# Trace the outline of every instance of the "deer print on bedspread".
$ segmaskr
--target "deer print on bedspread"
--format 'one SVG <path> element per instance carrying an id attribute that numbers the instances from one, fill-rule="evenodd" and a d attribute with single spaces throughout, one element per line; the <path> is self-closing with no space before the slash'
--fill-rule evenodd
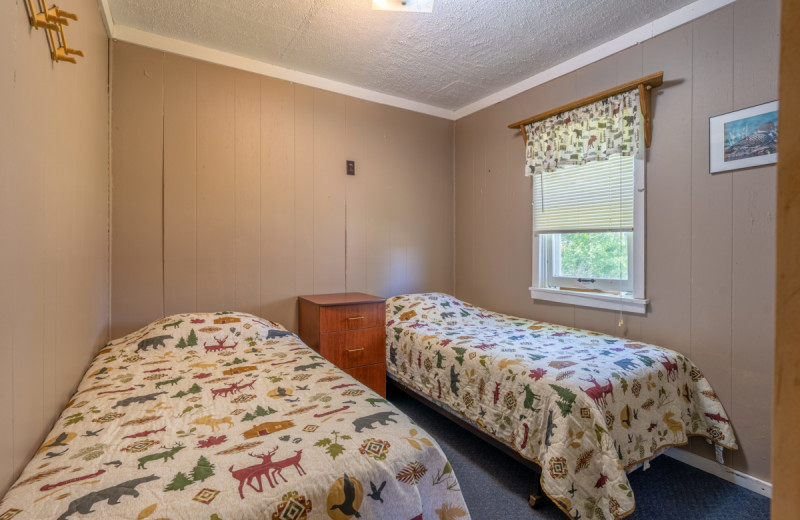
<path id="1" fill-rule="evenodd" d="M 437 518 L 437 510 L 460 520 L 470 518 L 455 475 L 437 443 L 388 402 L 346 374 L 279 325 L 245 313 L 221 313 L 172 315 L 104 346 L 97 354 L 77 390 L 36 455 L 0 503 L 0 520 L 54 519 L 66 520 L 134 518 L 207 519 L 386 519 Z M 438 479 L 416 477 L 440 474 Z"/>

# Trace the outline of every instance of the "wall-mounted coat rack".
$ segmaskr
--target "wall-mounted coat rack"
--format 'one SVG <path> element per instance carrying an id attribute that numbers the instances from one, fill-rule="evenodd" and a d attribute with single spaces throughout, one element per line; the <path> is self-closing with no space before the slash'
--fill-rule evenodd
<path id="1" fill-rule="evenodd" d="M 71 48 L 67 44 L 64 27 L 69 25 L 69 20 L 78 21 L 76 14 L 65 11 L 54 5 L 48 9 L 46 5 L 46 0 L 26 0 L 29 13 L 29 21 L 32 27 L 45 30 L 50 50 L 52 60 L 56 62 L 64 61 L 74 64 L 78 62 L 73 56 L 85 57 L 83 51 Z"/>

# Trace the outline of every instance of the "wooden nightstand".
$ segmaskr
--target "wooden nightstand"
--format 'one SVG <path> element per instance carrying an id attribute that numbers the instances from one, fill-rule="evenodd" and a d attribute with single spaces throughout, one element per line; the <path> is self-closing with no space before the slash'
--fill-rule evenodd
<path id="1" fill-rule="evenodd" d="M 382 396 L 386 396 L 385 334 L 385 299 L 362 293 L 338 293 L 333 294 L 298 296 L 299 316 L 299 334 L 302 341 L 340 368 Z"/>

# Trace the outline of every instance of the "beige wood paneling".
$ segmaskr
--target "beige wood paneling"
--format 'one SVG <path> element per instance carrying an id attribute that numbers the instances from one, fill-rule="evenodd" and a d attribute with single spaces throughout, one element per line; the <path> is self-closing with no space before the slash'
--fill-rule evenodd
<path id="1" fill-rule="evenodd" d="M 112 286 L 111 301 L 113 322 L 111 332 L 113 338 L 127 333 L 164 315 L 162 210 L 163 124 L 162 110 L 163 98 L 163 54 L 153 50 L 139 49 L 130 45 L 115 43 L 113 47 L 112 72 L 113 103 L 112 142 L 127 144 L 115 148 L 112 155 L 112 218 L 113 228 L 112 251 Z"/>
<path id="2" fill-rule="evenodd" d="M 43 125 L 42 120 L 30 117 L 27 111 L 29 104 L 17 103 L 12 111 L 15 129 L 21 135 L 15 139 L 16 152 L 20 154 L 17 164 L 19 174 L 10 176 L 10 190 L 14 195 L 10 202 L 10 209 L 15 221 L 26 224 L 11 228 L 10 241 L 11 249 L 16 252 L 12 260 L 12 265 L 13 325 L 11 341 L 15 344 L 11 360 L 13 375 L 12 408 L 14 472 L 17 476 L 35 450 L 37 441 L 48 425 L 50 417 L 45 418 L 45 406 L 53 404 L 45 388 L 45 373 L 52 377 L 53 369 L 45 355 L 44 327 L 42 321 L 47 304 L 55 295 L 48 290 L 53 282 L 52 271 L 53 265 L 48 257 L 46 240 L 49 234 L 50 221 L 58 218 L 58 207 L 44 206 L 48 202 L 53 203 L 52 190 L 48 183 L 56 180 L 49 174 L 52 159 L 40 150 L 43 143 L 53 143 L 54 152 L 62 148 L 53 141 L 54 134 L 52 125 Z M 47 56 L 41 54 L 42 33 L 38 32 L 22 39 L 23 44 L 17 48 L 17 59 L 21 63 L 29 62 L 27 73 L 15 78 L 14 89 L 29 95 L 31 102 L 37 101 L 43 117 L 59 108 L 54 98 L 48 95 L 52 87 L 42 80 L 52 76 L 61 81 L 65 79 L 62 70 L 52 70 Z M 35 440 L 28 438 L 32 433 Z"/>
<path id="3" fill-rule="evenodd" d="M 37 149 L 51 138 L 52 132 L 40 122 L 26 116 L 26 103 L 18 103 L 11 111 L 14 130 L 21 133 L 14 140 L 15 150 L 20 154 L 17 161 L 18 175 L 8 175 L 8 188 L 14 195 L 8 203 L 15 222 L 22 222 L 26 224 L 12 227 L 5 241 L 16 254 L 12 258 L 11 270 L 14 274 L 11 284 L 10 298 L 13 302 L 11 340 L 13 347 L 12 355 L 8 360 L 12 368 L 13 389 L 11 394 L 12 424 L 13 473 L 17 475 L 35 448 L 35 443 L 25 437 L 30 434 L 40 435 L 46 425 L 44 418 L 44 371 L 49 369 L 45 365 L 43 329 L 40 320 L 44 313 L 45 297 L 45 268 L 46 264 L 44 238 L 48 219 L 42 210 L 45 201 L 46 159 Z M 48 59 L 37 59 L 37 39 L 32 36 L 22 38 L 22 44 L 16 50 L 19 62 L 31 61 L 27 73 L 15 79 L 13 88 L 30 94 L 30 103 L 51 90 L 39 80 L 47 76 Z M 47 114 L 56 105 L 45 97 L 40 107 L 41 114 Z M 16 11 L 11 20 L 21 16 L 24 12 Z M 16 28 L 21 31 L 24 25 L 20 22 Z"/>
<path id="4" fill-rule="evenodd" d="M 663 70 L 669 84 L 651 93 L 654 113 L 653 139 L 651 148 L 647 150 L 646 183 L 646 296 L 650 301 L 647 316 L 641 320 L 641 338 L 689 355 L 691 343 L 691 244 L 692 158 L 690 152 L 694 142 L 692 130 L 692 61 L 693 25 L 686 25 L 643 43 L 643 73 Z"/>
<path id="5" fill-rule="evenodd" d="M 346 160 L 354 160 L 357 175 L 345 177 L 346 245 L 345 287 L 347 291 L 370 292 L 367 286 L 367 239 L 369 194 L 381 188 L 378 183 L 381 161 L 380 150 L 373 145 L 382 135 L 380 106 L 362 100 L 346 99 L 346 143 L 345 150 Z"/>
<path id="6" fill-rule="evenodd" d="M 693 22 L 457 121 L 454 146 L 456 223 L 455 242 L 456 295 L 473 303 L 509 313 L 582 328 L 589 328 L 666 346 L 691 356 L 717 390 L 738 431 L 742 453 L 726 456 L 727 465 L 768 481 L 769 477 L 769 408 L 765 406 L 771 382 L 771 357 L 762 353 L 773 337 L 770 304 L 774 287 L 762 280 L 772 274 L 773 251 L 769 217 L 776 211 L 769 168 L 713 175 L 708 174 L 708 117 L 767 100 L 776 82 L 776 1 L 742 0 Z M 602 89 L 659 70 L 665 71 L 665 85 L 654 92 L 654 143 L 647 153 L 647 206 L 646 291 L 651 303 L 645 316 L 622 315 L 624 325 L 618 326 L 620 313 L 530 300 L 527 290 L 531 276 L 530 181 L 514 182 L 524 163 L 524 146 L 517 131 L 507 129 L 506 124 L 569 102 Z M 713 451 L 701 441 L 691 443 L 690 450 L 713 459 Z M 492 177 L 499 163 L 511 180 Z M 513 241 L 491 235 L 499 230 L 517 238 Z M 514 190 L 527 197 L 523 204 L 514 203 Z"/>
<path id="7" fill-rule="evenodd" d="M 393 119 L 389 126 L 391 146 L 387 152 L 387 160 L 395 164 L 404 159 L 405 167 L 403 173 L 391 168 L 392 177 L 396 179 L 401 175 L 411 182 L 395 183 L 389 199 L 392 211 L 392 217 L 388 223 L 388 237 L 403 245 L 403 254 L 393 254 L 391 258 L 392 270 L 388 294 L 396 294 L 403 291 L 404 286 L 410 291 L 418 292 L 421 283 L 413 283 L 412 280 L 417 280 L 416 273 L 421 271 L 420 258 L 421 251 L 420 236 L 426 232 L 404 222 L 409 214 L 418 218 L 423 210 L 425 203 L 423 195 L 425 188 L 420 179 L 420 153 L 409 153 L 409 150 L 420 150 L 421 145 L 420 135 L 425 131 L 414 124 L 415 114 L 401 110 L 392 111 Z"/>
<path id="8" fill-rule="evenodd" d="M 166 315 L 195 311 L 197 307 L 197 266 L 196 262 L 197 242 L 196 218 L 197 214 L 197 130 L 196 61 L 173 55 L 164 55 L 164 174 L 163 178 L 164 200 L 164 311 Z"/>
<path id="9" fill-rule="evenodd" d="M 79 14 L 82 23 L 69 26 L 70 44 L 87 52 L 78 66 L 52 63 L 44 32 L 30 29 L 24 2 L 6 2 L 0 9 L 0 43 L 5 50 L 0 57 L 0 153 L 0 244 L 0 327 L 5 331 L 2 353 L 6 362 L 0 372 L 0 491 L 1 497 L 46 435 L 70 395 L 94 350 L 108 338 L 109 309 L 108 204 L 108 45 L 95 3 L 89 0 L 76 0 L 69 10 Z"/>
<path id="10" fill-rule="evenodd" d="M 498 198 L 494 186 L 487 186 L 487 149 L 484 145 L 489 134 L 488 128 L 490 124 L 489 119 L 492 115 L 485 112 L 477 113 L 475 124 L 477 129 L 476 133 L 472 136 L 474 147 L 471 154 L 471 166 L 470 170 L 471 190 L 470 197 L 464 209 L 471 214 L 471 239 L 473 248 L 479 248 L 485 251 L 492 251 L 490 240 L 496 233 L 492 233 L 492 224 L 487 213 L 495 209 L 489 205 L 492 200 Z M 491 291 L 492 277 L 496 275 L 496 270 L 490 270 L 490 263 L 494 255 L 473 254 L 470 259 L 474 278 L 472 284 L 476 292 L 488 298 Z"/>
<path id="11" fill-rule="evenodd" d="M 502 249 L 508 271 L 516 273 L 528 273 L 528 283 L 521 283 L 517 280 L 507 276 L 499 277 L 498 288 L 509 297 L 498 300 L 498 309 L 511 314 L 522 308 L 534 306 L 529 293 L 532 251 L 528 248 L 524 251 L 517 251 L 517 244 L 521 242 L 530 242 L 532 215 L 530 196 L 532 179 L 524 176 L 525 150 L 521 137 L 511 132 L 498 132 L 503 138 L 499 144 L 504 152 L 504 160 L 499 165 L 497 180 L 506 199 L 505 205 L 507 213 L 506 229 L 501 235 L 503 239 Z M 498 109 L 498 115 L 504 120 L 512 120 L 517 111 L 513 104 L 505 103 Z M 505 253 L 514 251 L 513 255 Z"/>
<path id="12" fill-rule="evenodd" d="M 260 107 L 261 93 L 261 79 L 258 75 L 238 71 L 235 75 L 235 105 L 234 109 L 235 131 L 235 200 L 233 209 L 235 216 L 235 297 L 234 308 L 245 312 L 258 313 L 260 307 L 261 247 L 260 240 L 261 220 L 261 137 L 260 130 L 262 119 Z"/>
<path id="13" fill-rule="evenodd" d="M 0 53 L 0 114 L 11 114 L 14 106 L 14 44 L 17 31 L 16 24 L 25 22 L 18 11 L 19 7 L 10 2 L 2 2 L 0 6 L 0 46 L 9 51 Z M 11 485 L 14 476 L 13 455 L 13 419 L 13 408 L 11 398 L 13 394 L 13 370 L 12 363 L 7 362 L 0 365 L 0 417 L 5 418 L 0 423 L 0 495 Z M 11 236 L 14 220 L 11 213 L 12 185 L 11 176 L 7 172 L 17 172 L 19 157 L 13 153 L 16 133 L 11 125 L 0 122 L 0 157 L 5 158 L 3 172 L 0 172 L 0 237 L 6 238 Z M 0 247 L 0 295 L 12 295 L 13 271 L 13 252 L 11 247 Z M 0 296 L 0 330 L 9 332 L 13 330 L 13 298 L 6 296 Z M 0 352 L 6 360 L 13 359 L 14 351 L 13 338 L 7 338 L 0 348 Z"/>
<path id="14" fill-rule="evenodd" d="M 346 140 L 345 97 L 334 93 L 317 90 L 314 93 L 314 189 L 313 193 L 314 207 L 314 290 L 318 293 L 332 293 L 345 291 L 345 167 L 346 157 L 344 149 Z"/>
<path id="15" fill-rule="evenodd" d="M 197 253 L 197 289 L 198 311 L 233 310 L 235 305 L 235 137 L 235 74 L 229 69 L 206 63 L 197 63 Z"/>
<path id="16" fill-rule="evenodd" d="M 427 279 L 420 289 L 444 292 L 453 292 L 453 230 L 441 223 L 452 222 L 453 216 L 453 124 L 449 121 L 435 119 L 429 122 L 423 120 L 424 116 L 417 115 L 419 125 L 426 129 L 426 169 L 424 178 L 428 187 L 422 192 L 426 197 L 427 210 L 425 217 L 428 224 L 423 227 L 426 232 L 426 240 L 422 248 L 426 256 L 422 271 Z"/>
<path id="17" fill-rule="evenodd" d="M 416 215 L 422 203 L 417 193 L 422 188 L 417 184 L 398 182 L 400 176 L 413 178 L 417 175 L 413 170 L 418 167 L 417 157 L 407 151 L 416 149 L 416 136 L 411 134 L 413 114 L 400 110 L 391 110 L 389 123 L 386 127 L 388 148 L 384 151 L 386 160 L 396 165 L 403 159 L 406 166 L 402 172 L 398 171 L 395 165 L 386 171 L 391 177 L 391 191 L 384 194 L 390 214 L 384 214 L 384 226 L 381 230 L 386 233 L 384 239 L 389 253 L 387 265 L 389 268 L 384 293 L 395 294 L 402 292 L 404 288 L 412 289 L 408 284 L 410 271 L 416 263 L 415 257 L 418 251 L 415 245 L 417 239 L 411 235 L 417 230 L 408 224 L 408 215 Z M 391 244 L 398 244 L 402 247 L 394 250 L 389 248 Z"/>
<path id="18" fill-rule="evenodd" d="M 775 303 L 775 286 L 769 281 L 775 279 L 774 254 L 775 249 L 776 167 L 771 166 L 733 173 L 733 220 L 732 355 L 731 370 L 732 386 L 731 405 L 727 407 L 736 428 L 735 432 L 741 446 L 748 448 L 752 446 L 769 446 L 770 440 L 772 386 L 773 358 Z M 733 455 L 733 462 L 739 467 L 769 468 L 769 453 L 765 450 L 751 451 L 745 448 Z M 758 478 L 769 479 L 769 473 L 761 469 L 759 473 L 754 473 Z"/>
<path id="19" fill-rule="evenodd" d="M 295 290 L 297 295 L 317 293 L 314 283 L 314 157 L 313 152 L 315 144 L 314 127 L 314 89 L 296 84 L 293 89 L 294 99 L 294 138 L 293 142 L 294 156 L 294 180 L 295 184 L 294 199 L 294 242 Z M 295 330 L 297 317 L 293 317 L 294 325 L 291 330 Z M 294 312 L 295 305 L 292 305 L 292 315 L 297 316 Z"/>
<path id="20" fill-rule="evenodd" d="M 256 313 L 296 329 L 296 295 L 359 289 L 383 295 L 423 290 L 452 290 L 452 127 L 452 122 L 191 60 L 163 55 L 165 101 L 137 99 L 139 113 L 164 113 L 164 276 L 161 299 L 172 309 L 192 305 L 196 293 L 198 310 L 237 309 Z M 133 111 L 131 89 L 114 90 L 114 126 L 132 117 L 115 110 Z M 130 68 L 152 52 L 126 44 L 116 45 L 139 57 L 120 56 L 131 63 L 117 68 Z M 345 176 L 345 160 L 352 154 L 359 155 L 356 178 Z M 119 139 L 112 147 L 122 155 L 144 152 L 128 149 L 128 142 Z M 136 206 L 138 194 L 127 191 L 119 205 Z M 131 266 L 114 264 L 114 276 L 125 279 Z M 120 247 L 136 248 L 130 236 L 120 237 L 114 228 L 114 239 L 127 242 Z M 129 169 L 118 175 L 130 176 L 138 166 L 133 158 Z M 147 322 L 127 323 L 125 333 Z M 150 274 L 160 278 L 160 266 Z M 162 143 L 149 143 L 154 150 Z M 160 307 L 146 312 L 161 312 Z"/>
<path id="21" fill-rule="evenodd" d="M 358 185 L 362 188 L 360 194 L 366 196 L 363 206 L 369 217 L 365 224 L 366 231 L 365 258 L 365 273 L 366 285 L 363 292 L 385 297 L 392 294 L 392 283 L 402 274 L 393 265 L 393 255 L 401 254 L 405 246 L 393 225 L 400 197 L 397 188 L 401 182 L 397 175 L 405 175 L 405 163 L 398 165 L 390 155 L 397 143 L 392 139 L 391 130 L 394 123 L 393 118 L 398 109 L 385 109 L 381 107 L 379 119 L 371 128 L 372 134 L 367 143 L 372 159 L 360 170 L 366 174 L 359 178 L 359 166 L 356 164 L 356 179 L 346 179 L 348 187 Z M 355 193 L 360 193 L 356 188 Z"/>
<path id="22" fill-rule="evenodd" d="M 776 300 L 777 314 L 775 336 L 775 380 L 773 404 L 772 463 L 773 498 L 771 506 L 772 518 L 776 520 L 790 520 L 796 518 L 800 507 L 800 472 L 800 453 L 797 431 L 800 420 L 800 350 L 797 345 L 800 334 L 800 274 L 797 269 L 800 263 L 800 178 L 797 165 L 800 161 L 800 103 L 797 94 L 797 86 L 800 81 L 800 30 L 796 22 L 800 17 L 800 3 L 796 0 L 784 0 L 782 4 L 781 21 L 779 108 L 779 157 L 778 170 Z"/>
<path id="23" fill-rule="evenodd" d="M 424 117 L 414 113 L 409 113 L 412 117 L 408 120 L 409 131 L 414 137 L 411 150 L 418 150 L 413 155 L 414 161 L 411 165 L 411 182 L 406 185 L 409 207 L 421 222 L 430 223 L 434 222 L 437 207 L 440 200 L 447 200 L 446 194 L 440 190 L 432 164 L 443 151 L 437 147 L 443 145 L 452 147 L 450 142 L 443 142 L 435 136 L 441 131 L 433 125 L 426 125 L 420 120 Z M 425 225 L 408 230 L 406 277 L 406 283 L 411 291 L 422 292 L 428 288 L 437 286 L 436 272 L 426 266 L 446 264 L 452 258 L 451 254 L 447 259 L 443 254 L 446 248 L 438 248 L 440 227 Z M 413 132 L 413 128 L 421 128 L 421 131 Z"/>
<path id="24" fill-rule="evenodd" d="M 732 111 L 733 46 L 733 6 L 729 6 L 693 22 L 692 121 L 693 142 L 692 156 L 691 213 L 692 217 L 691 238 L 692 255 L 691 268 L 691 346 L 689 354 L 694 362 L 700 367 L 729 413 L 732 394 L 731 364 L 732 304 L 732 176 L 726 173 L 709 175 L 708 120 L 710 116 Z"/>
<path id="25" fill-rule="evenodd" d="M 503 143 L 503 136 L 488 130 L 503 126 L 503 116 L 496 111 L 481 114 L 479 124 L 482 130 L 480 150 L 476 157 L 473 173 L 476 182 L 474 196 L 474 209 L 477 218 L 475 224 L 475 240 L 494 254 L 488 255 L 479 255 L 475 257 L 475 269 L 479 276 L 477 282 L 482 293 L 486 294 L 490 307 L 497 308 L 503 296 L 490 289 L 498 286 L 503 275 L 508 268 L 505 262 L 508 256 L 498 253 L 507 250 L 505 233 L 499 233 L 491 216 L 493 212 L 503 221 L 507 222 L 509 217 L 507 200 L 509 193 L 503 190 L 503 184 L 498 181 L 502 164 L 505 160 Z M 520 179 L 520 184 L 525 183 L 524 179 Z"/>
<path id="26" fill-rule="evenodd" d="M 775 247 L 776 166 L 767 166 L 732 172 L 732 280 L 732 417 L 747 419 L 737 423 L 736 433 L 742 446 L 769 445 L 771 409 L 765 405 L 771 401 L 772 380 L 762 375 L 773 373 L 773 350 L 768 347 L 774 343 L 775 290 L 771 282 L 775 276 L 773 257 Z M 738 63 L 733 72 L 733 94 L 734 110 L 778 99 L 778 79 L 780 8 L 777 3 L 764 3 L 757 0 L 740 0 L 734 7 L 734 53 Z M 769 454 L 764 449 L 757 453 L 741 450 L 734 455 L 738 466 L 769 467 Z M 769 478 L 765 473 L 759 478 Z M 755 457 L 760 460 L 747 460 Z"/>
<path id="27" fill-rule="evenodd" d="M 469 300 L 474 288 L 472 281 L 475 273 L 473 259 L 475 253 L 474 232 L 474 226 L 475 222 L 473 213 L 474 203 L 473 197 L 474 183 L 473 171 L 474 167 L 474 153 L 477 145 L 479 128 L 475 121 L 477 115 L 473 114 L 456 122 L 455 127 L 456 137 L 454 145 L 454 177 L 455 219 L 456 231 L 454 247 L 455 291 L 457 295 Z"/>
<path id="28" fill-rule="evenodd" d="M 418 145 L 418 133 L 423 131 L 413 126 L 413 114 L 402 110 L 393 110 L 387 129 L 389 147 L 385 152 L 387 160 L 394 165 L 403 159 L 406 166 L 402 172 L 397 171 L 396 167 L 391 167 L 388 171 L 392 179 L 392 191 L 385 196 L 391 213 L 385 221 L 387 226 L 383 229 L 387 234 L 386 239 L 393 243 L 402 245 L 402 249 L 393 251 L 390 257 L 390 267 L 388 285 L 385 291 L 389 294 L 401 293 L 406 286 L 410 292 L 416 284 L 408 284 L 417 263 L 418 245 L 418 233 L 415 227 L 409 226 L 406 220 L 408 215 L 417 215 L 423 204 L 420 192 L 424 189 L 416 182 L 419 165 L 419 157 L 415 154 L 410 154 L 408 150 L 416 150 Z M 413 179 L 408 183 L 397 182 L 400 176 Z"/>
<path id="29" fill-rule="evenodd" d="M 294 301 L 297 280 L 295 263 L 296 253 L 295 241 L 300 239 L 294 221 L 296 208 L 295 129 L 295 100 L 292 84 L 279 80 L 263 77 L 260 81 L 260 117 L 261 123 L 260 152 L 261 211 L 260 222 L 261 233 L 259 242 L 261 250 L 260 273 L 261 282 L 260 289 L 261 312 L 264 316 L 290 327 L 296 327 L 296 315 Z M 314 170 L 308 170 L 309 178 Z M 312 216 L 314 208 L 308 208 Z"/>
<path id="30" fill-rule="evenodd" d="M 61 194 L 79 191 L 80 180 L 63 176 L 50 176 L 47 172 L 56 171 L 61 163 L 70 164 L 74 162 L 75 150 L 63 149 L 58 142 L 58 127 L 54 125 L 40 125 L 41 142 L 54 143 L 51 153 L 39 153 L 27 160 L 37 170 L 40 186 L 36 195 L 38 199 L 33 207 L 39 206 L 37 219 L 31 220 L 42 227 L 28 236 L 42 243 L 37 255 L 41 255 L 41 263 L 32 274 L 38 278 L 37 283 L 29 288 L 40 293 L 33 297 L 41 301 L 35 312 L 55 318 L 43 322 L 37 319 L 35 337 L 41 341 L 42 370 L 36 372 L 36 378 L 41 377 L 43 409 L 55 409 L 56 393 L 68 392 L 68 388 L 60 388 L 63 378 L 56 378 L 57 366 L 68 371 L 72 356 L 60 356 L 55 347 L 57 330 L 70 338 L 74 333 L 73 325 L 64 321 L 64 316 L 59 314 L 60 294 L 65 288 L 67 281 L 57 275 L 60 268 L 74 272 L 64 239 L 74 240 L 81 235 L 75 223 L 75 216 L 66 206 L 70 201 L 65 200 Z M 68 120 L 69 109 L 52 98 L 42 102 L 42 108 L 60 120 Z M 65 81 L 60 90 L 63 99 L 75 99 L 74 81 Z M 46 87 L 42 85 L 20 85 L 38 96 L 46 97 Z M 28 59 L 34 60 L 36 55 L 35 47 L 27 47 Z M 66 71 L 59 69 L 54 72 L 60 76 Z M 60 224 L 56 226 L 50 223 L 51 218 Z M 53 290 L 53 297 L 48 297 L 48 289 Z M 46 254 L 47 249 L 53 250 L 55 254 Z M 39 64 L 45 65 L 45 60 L 37 60 Z M 41 291 L 35 286 L 41 284 Z M 42 417 L 46 425 L 48 419 Z"/>

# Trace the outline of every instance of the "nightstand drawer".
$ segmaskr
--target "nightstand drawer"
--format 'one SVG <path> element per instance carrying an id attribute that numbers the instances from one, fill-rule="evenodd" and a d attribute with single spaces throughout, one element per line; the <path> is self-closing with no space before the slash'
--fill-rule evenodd
<path id="1" fill-rule="evenodd" d="M 381 363 L 344 370 L 349 374 L 356 379 L 376 392 L 383 397 L 386 397 L 386 368 L 385 363 Z"/>
<path id="2" fill-rule="evenodd" d="M 324 333 L 320 335 L 320 353 L 326 358 L 339 367 L 344 369 L 385 362 L 385 328 L 381 326 L 365 329 L 361 329 Z"/>
<path id="3" fill-rule="evenodd" d="M 365 304 L 341 305 L 336 306 L 320 307 L 320 332 L 324 333 L 328 332 L 349 330 L 356 329 L 364 329 L 378 326 L 383 327 L 385 323 L 385 304 L 381 303 L 367 303 Z"/>

